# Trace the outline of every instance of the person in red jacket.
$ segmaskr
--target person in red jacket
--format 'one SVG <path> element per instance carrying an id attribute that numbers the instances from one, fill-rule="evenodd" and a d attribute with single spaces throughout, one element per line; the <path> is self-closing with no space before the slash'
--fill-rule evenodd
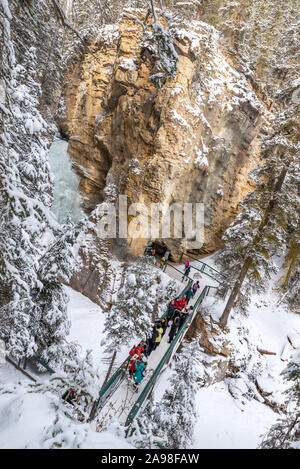
<path id="1" fill-rule="evenodd" d="M 184 309 L 186 306 L 186 297 L 183 297 L 180 301 L 181 309 Z"/>
<path id="2" fill-rule="evenodd" d="M 129 355 L 133 357 L 133 355 L 137 354 L 139 358 L 141 358 L 141 354 L 145 351 L 145 347 L 143 347 L 143 345 L 145 341 L 143 340 L 142 339 L 138 345 L 139 346 L 135 346 L 129 351 Z"/>
<path id="3" fill-rule="evenodd" d="M 177 299 L 174 300 L 174 305 L 175 309 L 181 309 L 181 300 Z"/>
<path id="4" fill-rule="evenodd" d="M 136 363 L 139 358 L 140 357 L 136 354 L 134 354 L 132 359 L 130 361 L 128 367 L 129 372 L 129 376 L 132 377 L 134 374 L 136 370 L 136 366 L 135 368 Z"/>

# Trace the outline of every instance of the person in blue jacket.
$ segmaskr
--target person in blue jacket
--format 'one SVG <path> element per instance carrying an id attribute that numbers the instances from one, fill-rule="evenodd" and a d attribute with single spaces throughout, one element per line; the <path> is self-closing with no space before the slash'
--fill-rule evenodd
<path id="1" fill-rule="evenodd" d="M 193 295 L 193 290 L 190 288 L 186 293 L 186 304 L 188 305 L 189 302 Z"/>
<path id="2" fill-rule="evenodd" d="M 144 377 L 144 372 L 146 368 L 147 364 L 148 363 L 141 360 L 138 360 L 135 364 L 135 371 L 136 369 L 134 376 L 136 392 L 138 392 L 138 388 L 137 387 L 143 379 Z"/>

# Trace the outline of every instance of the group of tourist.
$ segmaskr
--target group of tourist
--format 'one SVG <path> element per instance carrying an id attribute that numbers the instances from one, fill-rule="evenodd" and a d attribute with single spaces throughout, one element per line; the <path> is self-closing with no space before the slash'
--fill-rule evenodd
<path id="1" fill-rule="evenodd" d="M 133 347 L 130 351 L 129 354 L 131 358 L 128 364 L 126 364 L 130 378 L 133 378 L 135 391 L 138 392 L 138 387 L 145 375 L 148 362 L 147 361 L 151 353 L 160 345 L 162 338 L 170 324 L 171 324 L 170 330 L 168 336 L 168 343 L 171 343 L 185 321 L 187 317 L 193 312 L 193 306 L 188 306 L 189 301 L 194 297 L 199 287 L 199 281 L 196 281 L 191 288 L 187 290 L 186 295 L 180 299 L 178 298 L 174 300 L 169 304 L 166 317 L 155 322 L 153 328 L 151 337 L 141 340 L 138 345 Z"/>

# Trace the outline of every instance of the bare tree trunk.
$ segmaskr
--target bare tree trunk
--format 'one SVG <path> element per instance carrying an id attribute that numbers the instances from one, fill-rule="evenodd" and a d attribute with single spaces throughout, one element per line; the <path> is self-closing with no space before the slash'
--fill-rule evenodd
<path id="1" fill-rule="evenodd" d="M 233 288 L 222 315 L 220 319 L 220 324 L 226 327 L 231 310 L 234 305 L 237 296 L 240 290 L 244 280 L 252 263 L 252 259 L 248 256 L 245 260 L 241 270 Z M 272 198 L 269 201 L 268 205 L 266 209 L 265 215 L 262 220 L 258 229 L 258 232 L 253 241 L 252 244 L 254 247 L 260 239 L 262 231 L 268 222 L 273 209 L 275 205 L 275 196 L 281 189 L 289 167 L 290 160 L 282 170 L 274 187 L 273 194 Z"/>
<path id="2" fill-rule="evenodd" d="M 154 20 L 155 24 L 159 23 L 158 22 L 158 20 L 154 4 L 154 0 L 150 0 L 151 7 Z"/>
<path id="3" fill-rule="evenodd" d="M 292 422 L 283 438 L 283 440 L 281 440 L 279 448 L 282 449 L 284 446 L 284 444 L 289 436 L 291 432 L 298 422 L 300 417 L 300 416 L 299 412 L 296 416 L 294 421 L 292 421 Z"/>
<path id="4" fill-rule="evenodd" d="M 234 303 L 239 292 L 243 282 L 251 265 L 251 258 L 248 257 L 245 261 L 243 266 L 233 288 L 230 296 L 227 303 L 222 315 L 220 319 L 220 324 L 224 325 L 223 326 L 227 325 L 228 320 L 229 316 L 231 310 L 234 305 Z"/>
<path id="5" fill-rule="evenodd" d="M 101 388 L 101 390 L 105 387 L 106 383 L 107 383 L 110 376 L 111 371 L 116 357 L 117 352 L 116 349 L 113 353 L 111 361 L 106 375 L 105 379 Z"/>

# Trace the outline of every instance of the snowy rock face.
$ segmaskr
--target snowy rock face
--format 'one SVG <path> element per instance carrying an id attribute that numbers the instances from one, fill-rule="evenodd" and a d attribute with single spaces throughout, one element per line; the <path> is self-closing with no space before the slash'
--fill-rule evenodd
<path id="1" fill-rule="evenodd" d="M 222 33 L 222 40 L 231 54 L 236 60 L 240 55 L 241 59 L 238 68 L 243 71 L 250 80 L 255 80 L 255 87 L 260 92 L 265 102 L 272 101 L 277 91 L 281 88 L 284 81 L 292 76 L 299 77 L 299 59 L 297 54 L 299 39 L 299 0 L 287 0 L 283 2 L 279 0 L 241 0 L 234 2 L 227 0 L 211 0 L 208 7 L 207 2 L 198 2 L 198 15 L 201 19 L 217 28 Z M 291 57 L 288 61 L 286 56 Z M 289 62 L 290 68 L 286 63 Z"/>
<path id="2" fill-rule="evenodd" d="M 247 173 L 257 165 L 258 135 L 264 110 L 245 76 L 236 70 L 229 57 L 225 55 L 216 30 L 207 24 L 197 21 L 191 21 L 188 30 L 177 28 L 174 43 L 179 58 L 177 74 L 159 89 L 148 79 L 156 70 L 150 31 L 153 20 L 142 10 L 127 10 L 123 13 L 119 27 L 105 25 L 99 31 L 97 37 L 89 40 L 89 50 L 82 54 L 78 63 L 78 56 L 71 57 L 69 70 L 66 75 L 63 95 L 66 113 L 60 118 L 60 125 L 64 134 L 69 137 L 69 152 L 75 163 L 81 178 L 81 188 L 87 197 L 87 208 L 92 209 L 104 199 L 106 185 L 113 182 L 119 193 L 128 195 L 130 202 L 171 204 L 175 201 L 188 202 L 201 202 L 205 203 L 206 236 L 203 251 L 213 250 L 219 245 L 221 235 L 237 213 L 239 202 L 251 188 L 248 181 Z M 178 255 L 183 240 L 178 239 L 167 242 L 174 258 Z M 141 253 L 146 240 L 133 240 L 130 247 L 135 254 Z M 138 159 L 138 169 L 130 163 Z M 146 25 L 144 31 L 141 22 Z"/>

